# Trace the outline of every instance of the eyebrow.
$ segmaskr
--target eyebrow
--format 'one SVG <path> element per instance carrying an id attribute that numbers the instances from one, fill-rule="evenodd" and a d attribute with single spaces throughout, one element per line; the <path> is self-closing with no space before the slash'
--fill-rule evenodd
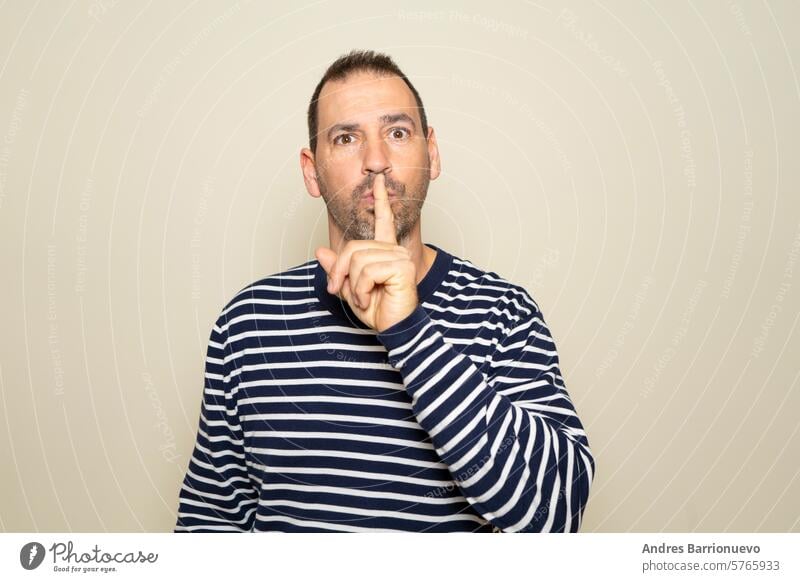
<path id="1" fill-rule="evenodd" d="M 409 123 L 416 132 L 416 124 L 412 117 L 406 113 L 401 112 L 399 113 L 385 114 L 379 117 L 379 120 L 383 126 L 401 121 Z M 328 131 L 327 134 L 328 140 L 332 137 L 334 133 L 341 131 L 355 131 L 360 129 L 360 125 L 356 123 L 345 122 L 333 125 Z"/>

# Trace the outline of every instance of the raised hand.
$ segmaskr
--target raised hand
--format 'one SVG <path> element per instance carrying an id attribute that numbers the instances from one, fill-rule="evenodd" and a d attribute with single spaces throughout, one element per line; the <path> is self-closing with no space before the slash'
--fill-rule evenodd
<path id="1" fill-rule="evenodd" d="M 375 240 L 350 240 L 338 255 L 331 249 L 321 247 L 314 253 L 328 275 L 328 292 L 339 296 L 346 300 L 357 317 L 369 327 L 381 332 L 410 315 L 418 305 L 416 282 L 416 267 L 408 250 L 397 243 L 394 218 L 385 184 L 385 176 L 381 173 L 376 176 L 373 185 L 375 224 Z"/>

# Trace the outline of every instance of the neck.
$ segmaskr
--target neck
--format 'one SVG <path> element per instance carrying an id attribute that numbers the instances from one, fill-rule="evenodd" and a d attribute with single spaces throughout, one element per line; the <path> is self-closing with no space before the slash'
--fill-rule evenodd
<path id="1" fill-rule="evenodd" d="M 436 256 L 436 251 L 424 245 L 421 236 L 421 220 L 418 220 L 416 225 L 404 240 L 398 242 L 398 245 L 403 247 L 410 251 L 412 261 L 415 265 L 416 269 L 416 282 L 418 285 L 425 276 L 433 263 Z M 341 232 L 333 221 L 329 215 L 329 247 L 337 253 L 341 252 L 341 248 L 348 242 L 343 236 Z"/>

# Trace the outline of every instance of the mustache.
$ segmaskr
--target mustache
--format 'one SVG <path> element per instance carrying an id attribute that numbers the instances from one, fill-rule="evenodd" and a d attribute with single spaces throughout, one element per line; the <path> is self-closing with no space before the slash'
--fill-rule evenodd
<path id="1" fill-rule="evenodd" d="M 401 197 L 405 192 L 405 185 L 401 182 L 393 180 L 388 174 L 384 174 L 384 181 L 387 191 L 391 192 Z M 371 175 L 362 183 L 357 186 L 353 191 L 353 198 L 360 198 L 367 191 L 372 189 L 375 181 L 375 176 Z"/>

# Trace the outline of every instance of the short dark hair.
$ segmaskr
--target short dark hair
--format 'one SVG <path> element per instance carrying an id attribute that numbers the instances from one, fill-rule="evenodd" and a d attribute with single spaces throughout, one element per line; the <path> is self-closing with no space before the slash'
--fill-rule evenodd
<path id="1" fill-rule="evenodd" d="M 311 151 L 315 152 L 317 144 L 318 122 L 318 102 L 321 91 L 326 82 L 343 80 L 352 73 L 365 71 L 398 76 L 407 84 L 415 99 L 420 117 L 423 137 L 427 138 L 428 129 L 426 116 L 422 101 L 419 94 L 413 85 L 392 59 L 390 56 L 370 50 L 358 50 L 354 49 L 334 61 L 328 68 L 316 87 L 309 104 L 307 116 L 309 136 L 309 144 Z"/>

